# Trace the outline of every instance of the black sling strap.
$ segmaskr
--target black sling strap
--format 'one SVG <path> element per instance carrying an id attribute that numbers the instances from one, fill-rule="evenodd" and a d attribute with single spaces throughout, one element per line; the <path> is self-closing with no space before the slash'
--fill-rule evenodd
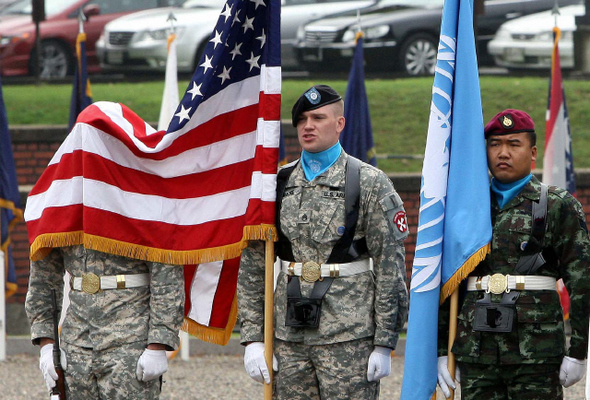
<path id="1" fill-rule="evenodd" d="M 545 264 L 545 260 L 542 254 L 544 238 L 546 229 L 547 203 L 548 187 L 545 183 L 541 183 L 541 189 L 539 201 L 532 204 L 532 219 L 531 236 L 524 251 L 527 253 L 521 256 L 515 268 L 515 273 L 523 275 L 528 275 L 532 274 Z"/>

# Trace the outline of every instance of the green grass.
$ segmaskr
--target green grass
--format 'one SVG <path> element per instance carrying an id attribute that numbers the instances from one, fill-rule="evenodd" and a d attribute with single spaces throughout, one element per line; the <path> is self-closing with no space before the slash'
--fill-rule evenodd
<path id="1" fill-rule="evenodd" d="M 366 81 L 375 144 L 378 154 L 408 155 L 422 154 L 424 150 L 431 98 L 432 78 L 395 79 L 387 80 L 372 79 Z M 545 113 L 547 102 L 548 78 L 532 77 L 509 77 L 488 76 L 480 78 L 485 123 L 498 112 L 507 108 L 518 108 L 526 111 L 534 118 L 538 135 L 539 159 L 536 167 L 542 167 L 543 148 L 545 129 Z M 43 84 L 39 86 L 3 86 L 3 92 L 10 125 L 37 124 L 66 124 L 68 119 L 71 86 Z M 110 83 L 92 84 L 93 99 L 120 102 L 128 106 L 148 122 L 157 121 L 163 88 L 163 81 L 139 83 Z M 590 81 L 566 80 L 564 84 L 569 112 L 574 148 L 574 163 L 577 168 L 590 168 Z M 316 83 L 327 83 L 344 95 L 347 81 L 284 80 L 283 85 L 282 117 L 289 120 L 292 104 L 305 89 Z M 421 160 L 379 159 L 379 167 L 388 172 L 417 172 L 421 170 Z M 183 80 L 178 85 L 183 93 L 189 82 Z M 461 118 L 460 114 L 453 118 Z"/>

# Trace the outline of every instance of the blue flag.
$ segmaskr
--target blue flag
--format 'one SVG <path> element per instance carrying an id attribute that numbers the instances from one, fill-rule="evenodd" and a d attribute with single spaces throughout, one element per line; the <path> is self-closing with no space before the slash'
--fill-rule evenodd
<path id="1" fill-rule="evenodd" d="M 437 381 L 437 335 L 439 302 L 448 297 L 489 252 L 492 232 L 490 210 L 490 199 L 480 91 L 473 27 L 473 0 L 446 0 L 444 5 L 440 38 L 422 177 L 418 231 L 410 292 L 410 304 L 403 385 L 401 398 L 405 400 L 428 400 L 435 393 Z"/>
<path id="2" fill-rule="evenodd" d="M 365 85 L 363 42 L 362 37 L 358 37 L 353 59 L 352 65 L 345 97 L 345 101 L 344 116 L 346 120 L 345 128 L 341 134 L 340 141 L 343 148 L 347 153 L 357 158 L 374 166 L 377 166 L 375 149 L 373 143 L 371 122 L 370 117 Z"/>
<path id="3" fill-rule="evenodd" d="M 77 61 L 71 100 L 69 122 L 69 130 L 71 130 L 79 114 L 83 110 L 93 102 L 90 84 L 87 71 L 86 42 L 86 34 L 82 32 L 77 35 L 76 45 Z"/>
<path id="4" fill-rule="evenodd" d="M 4 278 L 5 286 L 5 296 L 8 297 L 16 292 L 17 287 L 17 283 L 14 263 L 12 259 L 10 245 L 10 231 L 15 224 L 23 219 L 23 212 L 19 209 L 20 203 L 15 164 L 12 149 L 12 143 L 8 128 L 8 122 L 3 99 L 1 81 L 0 84 L 0 180 L 1 233 L 1 248 L 5 253 L 5 264 L 4 268 L 6 275 Z"/>

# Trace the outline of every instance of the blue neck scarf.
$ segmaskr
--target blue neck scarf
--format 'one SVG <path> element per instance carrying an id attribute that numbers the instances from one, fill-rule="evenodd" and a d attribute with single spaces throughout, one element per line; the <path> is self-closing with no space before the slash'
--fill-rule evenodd
<path id="1" fill-rule="evenodd" d="M 498 181 L 494 178 L 492 178 L 491 183 L 491 189 L 495 196 L 499 206 L 501 209 L 519 193 L 521 192 L 524 187 L 529 182 L 532 177 L 532 174 L 530 174 L 517 181 L 509 183 L 502 183 Z"/>
<path id="2" fill-rule="evenodd" d="M 312 181 L 316 177 L 324 172 L 336 162 L 342 152 L 342 148 L 339 141 L 335 145 L 323 151 L 316 153 L 311 153 L 303 150 L 301 154 L 302 166 L 306 177 L 308 181 Z"/>

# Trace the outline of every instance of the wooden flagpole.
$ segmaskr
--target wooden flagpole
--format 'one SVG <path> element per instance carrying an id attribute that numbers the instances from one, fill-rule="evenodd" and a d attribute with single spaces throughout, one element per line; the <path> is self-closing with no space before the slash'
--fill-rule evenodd
<path id="1" fill-rule="evenodd" d="M 458 306 L 459 292 L 458 288 L 451 294 L 450 303 L 450 319 L 449 328 L 448 351 L 448 369 L 453 380 L 455 380 L 455 375 L 456 365 L 454 356 L 451 350 L 456 336 L 457 326 Z M 454 399 L 454 391 L 450 386 L 449 388 L 451 394 L 450 399 Z"/>
<path id="2" fill-rule="evenodd" d="M 6 309 L 5 305 L 6 301 L 5 294 L 5 289 L 7 274 L 7 267 L 5 264 L 5 260 L 7 258 L 2 250 L 0 250 L 0 317 L 0 362 L 5 361 L 6 359 Z M 0 219 L 1 217 L 1 211 L 0 213 Z M 1 238 L 1 231 L 0 236 Z"/>
<path id="3" fill-rule="evenodd" d="M 272 232 L 269 231 L 269 236 L 265 243 L 265 300 L 264 329 L 265 358 L 270 378 L 270 384 L 264 384 L 264 400 L 272 400 L 273 374 L 273 350 L 274 328 L 274 317 L 273 313 L 274 289 L 274 242 L 272 239 Z"/>
<path id="4" fill-rule="evenodd" d="M 585 400 L 590 400 L 590 357 L 587 356 L 587 365 L 585 385 Z M 590 355 L 590 339 L 588 342 L 588 355 Z M 590 336 L 590 325 L 589 327 L 589 338 Z"/>

